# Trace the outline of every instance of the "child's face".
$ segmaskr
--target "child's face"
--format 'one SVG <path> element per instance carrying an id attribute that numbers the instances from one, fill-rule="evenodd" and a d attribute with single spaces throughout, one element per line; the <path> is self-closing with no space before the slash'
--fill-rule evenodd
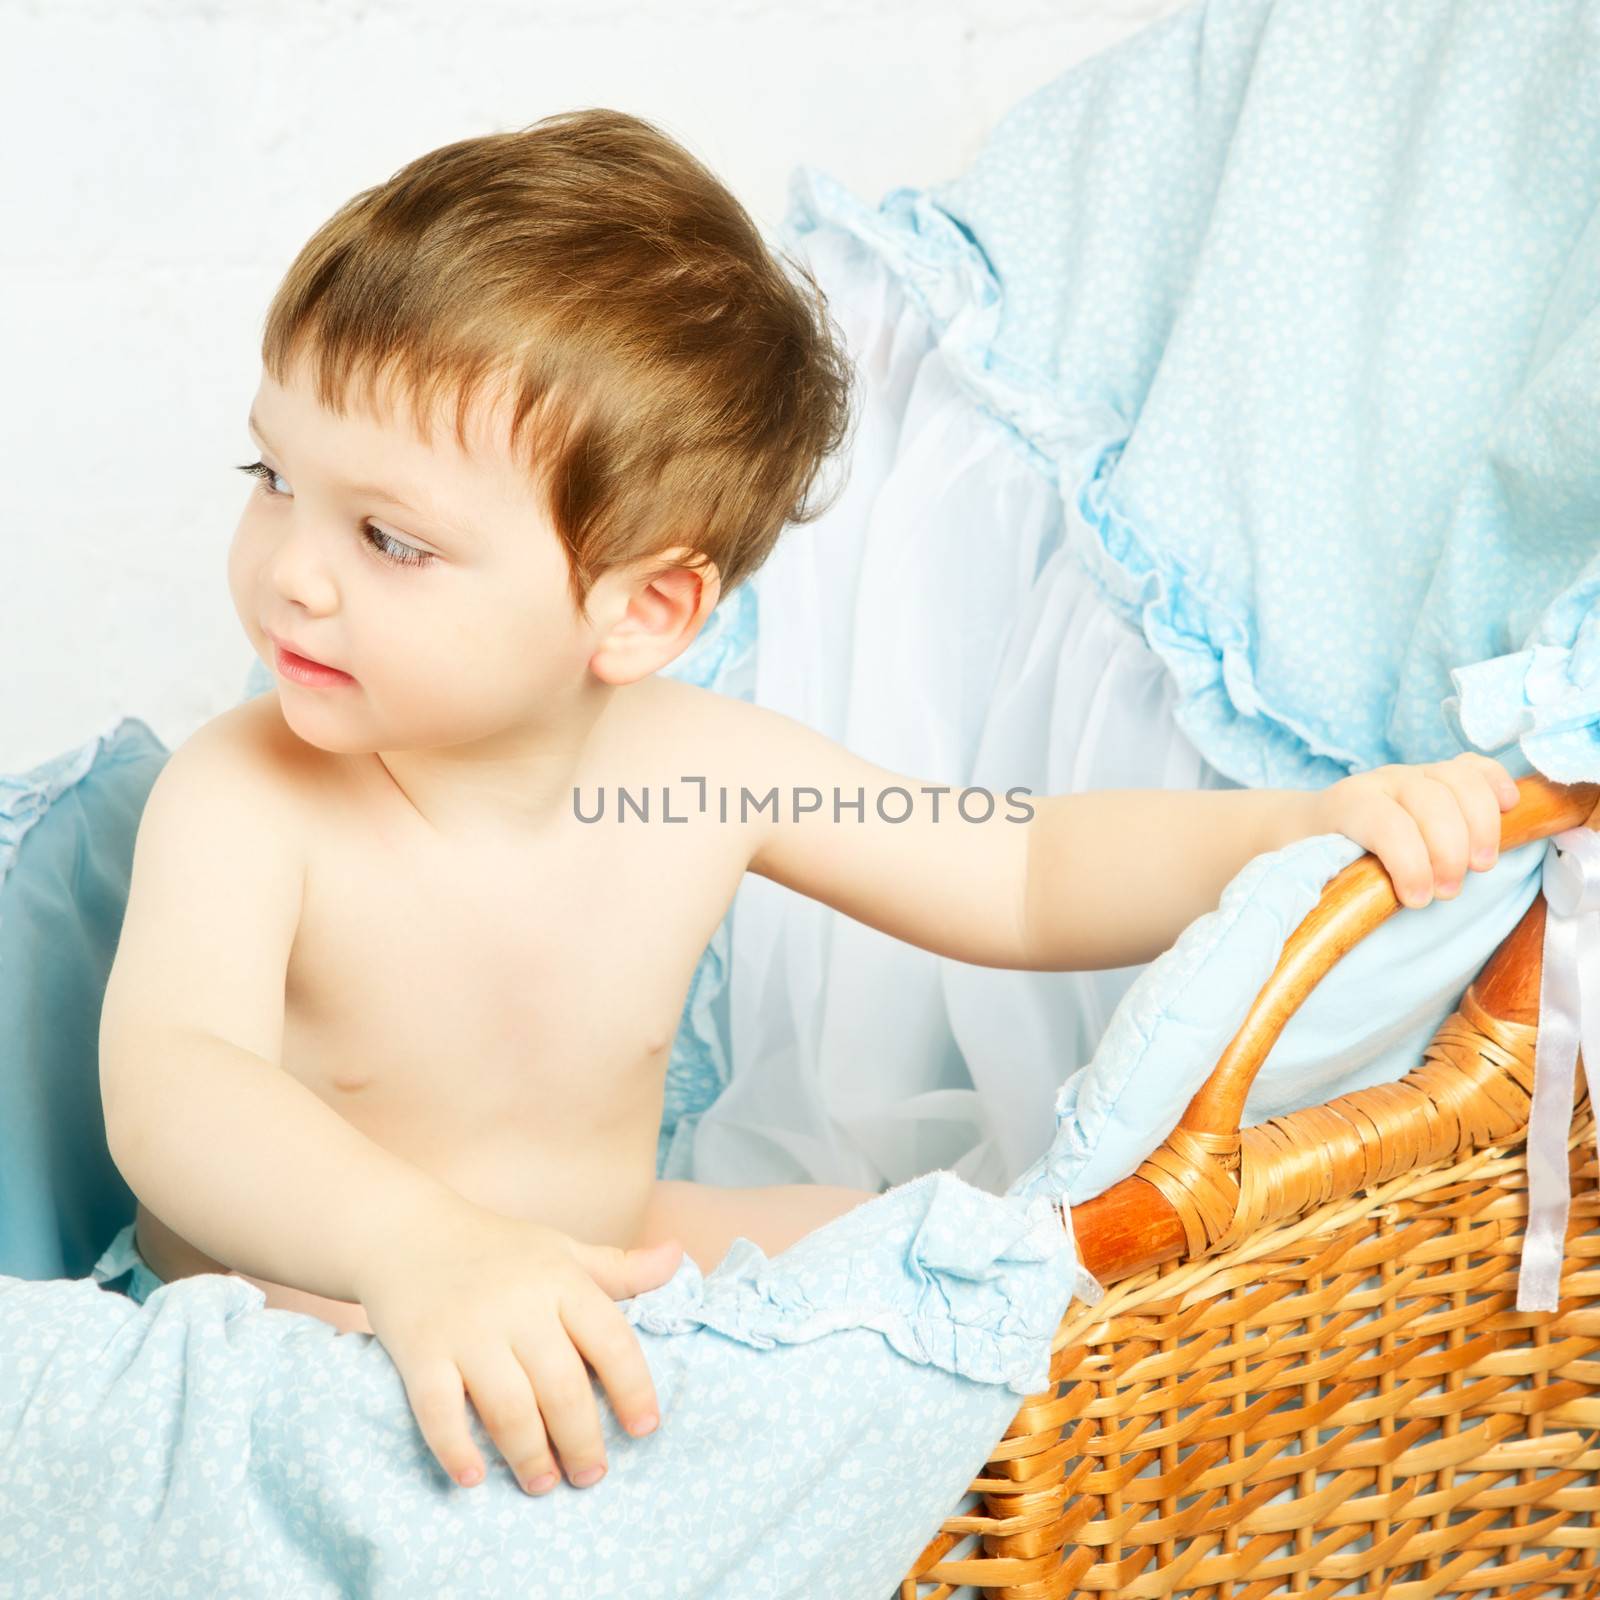
<path id="1" fill-rule="evenodd" d="M 344 752 L 413 749 L 552 731 L 568 723 L 577 700 L 599 686 L 586 667 L 627 596 L 597 587 L 587 623 L 570 600 L 567 558 L 527 468 L 513 461 L 498 407 L 474 406 L 464 454 L 444 421 L 425 444 L 397 408 L 374 418 L 354 406 L 344 418 L 323 408 L 296 372 L 286 387 L 264 374 L 252 410 L 258 459 L 273 476 L 254 484 L 234 537 L 228 566 L 231 597 L 253 645 L 275 675 L 285 718 L 301 737 L 322 748 Z M 333 685 L 310 685 L 285 675 L 271 635 L 300 653 L 350 675 Z"/>

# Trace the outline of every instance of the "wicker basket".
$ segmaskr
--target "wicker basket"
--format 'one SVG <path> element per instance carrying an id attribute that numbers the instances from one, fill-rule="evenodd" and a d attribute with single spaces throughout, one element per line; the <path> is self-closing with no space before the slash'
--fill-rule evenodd
<path id="1" fill-rule="evenodd" d="M 1399 907 L 1386 871 L 1370 853 L 1335 876 L 1294 936 L 1235 1038 L 1168 1141 L 1131 1176 L 1072 1211 L 1082 1259 L 1108 1288 L 1098 1305 L 1071 1305 L 1053 1341 L 1050 1389 L 1026 1400 L 975 1485 L 988 1514 L 950 1517 L 900 1584 L 901 1600 L 936 1600 L 963 1583 L 1007 1599 L 1381 1595 L 1386 1597 L 1600 1595 L 1600 1241 L 1593 1116 L 1579 1074 L 1569 1148 L 1573 1193 L 1558 1312 L 1519 1314 L 1514 1306 L 1526 1201 L 1525 1159 L 1546 905 L 1538 896 L 1407 1077 L 1241 1130 L 1238 1117 L 1254 1074 L 1297 1006 L 1340 957 Z M 1502 850 L 1599 819 L 1600 785 L 1556 785 L 1534 775 L 1502 822 Z"/>

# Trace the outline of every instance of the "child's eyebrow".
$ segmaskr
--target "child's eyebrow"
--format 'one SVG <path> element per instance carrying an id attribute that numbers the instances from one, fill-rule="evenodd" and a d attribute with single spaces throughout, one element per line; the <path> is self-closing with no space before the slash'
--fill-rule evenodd
<path id="1" fill-rule="evenodd" d="M 456 521 L 426 496 L 416 491 L 412 491 L 412 499 L 408 501 L 379 485 L 347 483 L 346 487 L 351 493 L 381 500 L 404 511 L 424 517 L 442 530 L 468 542 L 474 542 L 477 536 L 464 525 Z M 247 419 L 247 426 L 260 442 L 276 453 L 278 448 L 264 435 L 252 410 Z"/>

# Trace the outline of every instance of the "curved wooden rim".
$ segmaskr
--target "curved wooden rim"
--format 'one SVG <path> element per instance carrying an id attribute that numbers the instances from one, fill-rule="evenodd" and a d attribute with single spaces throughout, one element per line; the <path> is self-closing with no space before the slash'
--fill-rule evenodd
<path id="1" fill-rule="evenodd" d="M 1172 1138 L 1194 1135 L 1237 1139 L 1247 1094 L 1259 1068 L 1291 1017 L 1322 978 L 1357 943 L 1402 907 L 1387 872 L 1376 855 L 1369 852 L 1330 879 L 1317 903 L 1286 942 L 1278 963 L 1209 1077 L 1190 1102 Z M 1070 1209 L 1080 1260 L 1098 1278 L 1106 1282 L 1189 1252 L 1186 1230 L 1172 1202 L 1148 1180 L 1132 1174 L 1100 1194 Z M 1518 779 L 1519 800 L 1501 819 L 1501 853 L 1578 825 L 1600 826 L 1600 784 L 1562 785 L 1536 774 Z M 1528 1011 L 1528 975 L 1532 982 L 1531 1016 L 1536 1016 L 1539 948 L 1530 941 L 1527 916 L 1500 949 L 1516 946 L 1518 983 L 1500 982 L 1497 1001 L 1486 987 L 1479 996 L 1499 1017 Z"/>

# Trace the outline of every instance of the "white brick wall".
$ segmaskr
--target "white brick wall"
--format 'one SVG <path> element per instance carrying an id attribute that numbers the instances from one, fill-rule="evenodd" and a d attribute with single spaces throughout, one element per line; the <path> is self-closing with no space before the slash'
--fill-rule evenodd
<path id="1" fill-rule="evenodd" d="M 930 184 L 961 172 L 1000 113 L 1073 63 L 1179 7 L 1180 0 L 682 0 L 670 5 L 631 0 L 236 0 L 0 0 L 0 244 L 4 478 L 0 501 L 0 772 L 16 772 L 86 739 L 120 713 L 143 717 L 170 748 L 238 698 L 252 655 L 225 589 L 225 553 L 247 486 L 231 466 L 252 457 L 243 421 L 257 382 L 260 323 L 273 286 L 304 239 L 342 201 L 429 147 L 584 104 L 613 105 L 656 120 L 716 169 L 768 230 L 783 216 L 788 174 L 800 161 L 822 167 L 871 203 L 897 184 Z"/>

